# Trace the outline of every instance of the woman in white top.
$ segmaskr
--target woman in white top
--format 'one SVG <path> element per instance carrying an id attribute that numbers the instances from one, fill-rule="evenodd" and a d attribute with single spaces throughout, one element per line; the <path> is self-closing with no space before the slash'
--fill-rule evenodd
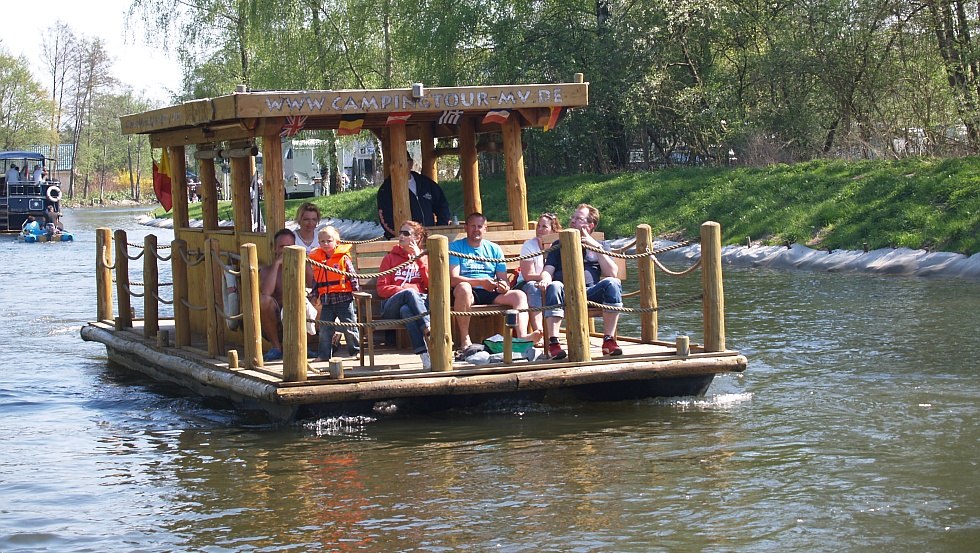
<path id="1" fill-rule="evenodd" d="M 296 215 L 295 220 L 299 227 L 294 233 L 297 245 L 304 247 L 308 254 L 319 247 L 317 232 L 321 217 L 321 213 L 317 205 L 311 202 L 304 202 L 298 209 Z"/>
<path id="2" fill-rule="evenodd" d="M 517 287 L 525 292 L 528 300 L 528 305 L 533 308 L 542 306 L 543 288 L 539 287 L 545 260 L 543 254 L 520 261 L 520 273 Z M 551 246 L 551 242 L 546 242 L 545 238 L 549 235 L 559 232 L 562 228 L 557 216 L 551 213 L 544 213 L 539 217 L 536 228 L 536 236 L 528 240 L 522 245 L 521 257 L 546 249 Z M 542 313 L 539 311 L 530 313 L 530 325 L 532 331 L 540 331 L 542 327 Z"/>

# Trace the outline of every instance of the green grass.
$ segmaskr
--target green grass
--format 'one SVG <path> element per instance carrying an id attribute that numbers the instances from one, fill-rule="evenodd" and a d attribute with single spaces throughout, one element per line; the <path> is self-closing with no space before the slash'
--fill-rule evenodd
<path id="1" fill-rule="evenodd" d="M 608 236 L 632 236 L 638 223 L 648 223 L 656 235 L 674 238 L 697 237 L 699 224 L 709 219 L 721 223 L 724 243 L 744 243 L 747 238 L 769 244 L 799 243 L 821 248 L 850 249 L 889 247 L 907 247 L 972 254 L 980 251 L 980 157 L 953 159 L 913 159 L 897 161 L 821 161 L 761 168 L 717 168 L 673 169 L 649 172 L 528 178 L 528 207 L 532 218 L 545 210 L 567 215 L 578 203 L 591 203 L 600 209 L 602 216 L 599 227 Z M 316 199 L 325 215 L 362 220 L 376 220 L 375 187 Z M 492 220 L 508 220 L 502 177 L 481 178 L 482 209 Z M 452 209 L 462 218 L 462 195 L 460 182 L 442 182 Z M 222 201 L 219 218 L 231 219 L 230 203 Z M 287 217 L 292 217 L 301 200 L 289 200 L 286 205 Z M 191 206 L 190 218 L 200 218 L 200 204 Z"/>

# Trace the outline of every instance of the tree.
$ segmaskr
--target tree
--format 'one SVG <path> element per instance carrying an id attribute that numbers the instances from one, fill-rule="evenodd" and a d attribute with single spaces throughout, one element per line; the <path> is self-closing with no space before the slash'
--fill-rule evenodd
<path id="1" fill-rule="evenodd" d="M 13 57 L 0 50 L 0 149 L 6 150 L 21 148 L 34 144 L 49 142 L 48 120 L 52 113 L 53 108 L 42 86 L 32 77 L 27 59 Z"/>

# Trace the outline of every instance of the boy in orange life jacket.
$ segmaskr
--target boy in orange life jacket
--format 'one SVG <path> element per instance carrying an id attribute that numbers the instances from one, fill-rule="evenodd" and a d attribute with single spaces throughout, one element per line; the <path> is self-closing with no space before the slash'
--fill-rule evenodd
<path id="1" fill-rule="evenodd" d="M 322 306 L 319 320 L 332 322 L 336 319 L 343 323 L 355 323 L 355 316 L 353 300 L 353 292 L 359 289 L 358 280 L 314 265 L 314 295 L 320 298 Z M 344 272 L 354 272 L 354 265 L 349 253 L 350 244 L 340 244 L 339 232 L 332 226 L 326 226 L 318 232 L 319 247 L 309 254 L 309 259 Z M 321 325 L 319 331 L 319 344 L 317 361 L 328 361 L 333 355 L 333 339 L 336 331 L 335 327 L 328 325 Z M 359 334 L 356 327 L 344 327 L 342 331 L 346 334 L 349 354 L 353 356 L 359 353 Z"/>

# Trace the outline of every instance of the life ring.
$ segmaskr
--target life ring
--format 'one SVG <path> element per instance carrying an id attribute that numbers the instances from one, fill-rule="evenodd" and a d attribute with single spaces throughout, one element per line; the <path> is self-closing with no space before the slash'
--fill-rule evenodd
<path id="1" fill-rule="evenodd" d="M 222 283 L 223 304 L 226 317 L 232 317 L 240 314 L 240 303 L 236 276 L 227 272 L 234 267 L 227 266 L 223 272 L 224 276 Z M 241 320 L 225 318 L 229 330 L 237 330 L 241 324 Z"/>
<path id="2" fill-rule="evenodd" d="M 51 202 L 56 203 L 61 199 L 62 193 L 60 188 L 56 186 L 50 186 L 47 190 L 46 195 L 47 199 Z"/>

